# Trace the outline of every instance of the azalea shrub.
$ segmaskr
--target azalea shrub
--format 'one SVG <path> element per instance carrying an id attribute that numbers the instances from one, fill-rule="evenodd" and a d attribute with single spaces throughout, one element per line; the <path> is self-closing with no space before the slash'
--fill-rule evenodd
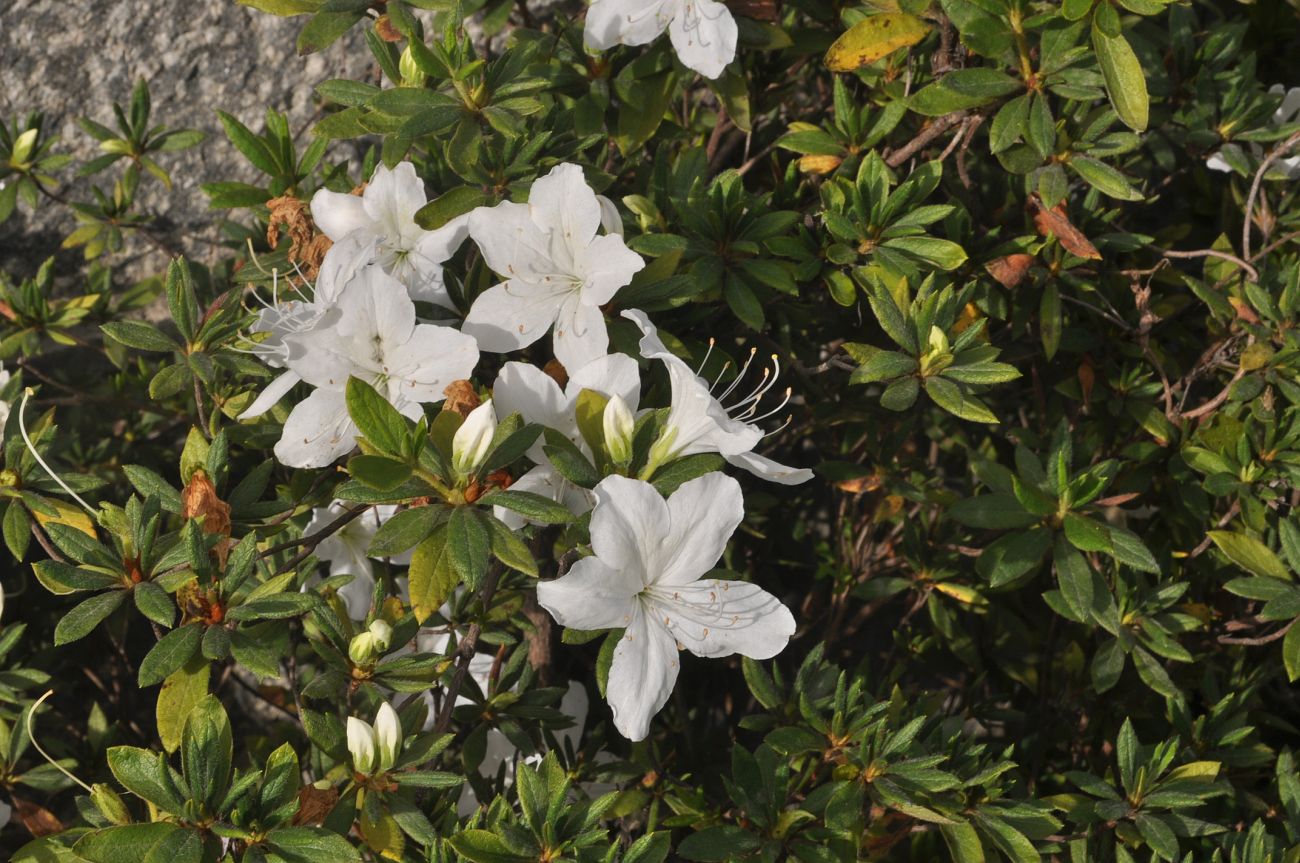
<path id="1" fill-rule="evenodd" d="M 253 103 L 211 106 L 244 165 L 240 176 L 199 177 L 224 241 L 194 254 L 145 205 L 172 186 L 171 152 L 215 143 L 154 116 L 147 85 L 81 124 L 103 155 L 75 161 L 38 112 L 0 125 L 0 218 L 17 251 L 30 213 L 66 226 L 65 251 L 43 262 L 12 253 L 0 278 L 3 594 L 0 642 L 0 846 L 25 863 L 329 863 L 333 861 L 1002 861 L 1279 863 L 1300 861 L 1300 700 L 1300 205 L 1300 31 L 1295 4 L 1144 0 L 559 0 L 241 0 L 257 14 L 297 16 L 301 55 L 349 38 L 373 56 L 373 76 L 319 82 L 317 114 L 303 129 Z M 156 276 L 127 275 L 128 252 L 160 251 Z"/>

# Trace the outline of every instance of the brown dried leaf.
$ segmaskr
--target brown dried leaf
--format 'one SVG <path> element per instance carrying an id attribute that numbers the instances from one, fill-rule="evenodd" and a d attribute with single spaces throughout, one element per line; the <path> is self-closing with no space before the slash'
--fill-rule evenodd
<path id="1" fill-rule="evenodd" d="M 837 481 L 834 485 L 841 490 L 854 494 L 877 491 L 883 484 L 878 474 L 873 474 Z"/>
<path id="2" fill-rule="evenodd" d="M 1008 289 L 1013 289 L 1023 281 L 1034 261 L 1034 257 L 1028 254 L 1016 253 L 993 259 L 985 264 L 986 271 L 998 282 Z"/>
<path id="3" fill-rule="evenodd" d="M 1055 208 L 1048 210 L 1043 206 L 1041 200 L 1036 194 L 1029 198 L 1029 204 L 1037 230 L 1045 237 L 1055 236 L 1065 249 L 1078 257 L 1094 260 L 1100 260 L 1102 256 L 1089 239 L 1071 223 L 1067 215 L 1064 202 L 1059 203 Z"/>
<path id="4" fill-rule="evenodd" d="M 32 836 L 38 838 L 44 836 L 62 832 L 65 828 L 60 821 L 52 812 L 37 804 L 16 796 L 12 796 L 14 809 L 24 826 Z"/>
<path id="5" fill-rule="evenodd" d="M 1089 404 L 1096 377 L 1092 364 L 1090 356 L 1085 354 L 1078 368 L 1077 375 L 1080 384 L 1085 410 Z"/>
<path id="6" fill-rule="evenodd" d="M 735 14 L 757 20 L 772 22 L 778 21 L 779 15 L 779 0 L 726 0 L 726 5 Z"/>
<path id="7" fill-rule="evenodd" d="M 457 380 L 448 385 L 443 392 L 446 398 L 442 408 L 465 417 L 479 405 L 481 401 L 475 388 L 469 380 Z"/>
<path id="8" fill-rule="evenodd" d="M 400 32 L 395 29 L 388 15 L 381 15 L 376 20 L 374 26 L 375 33 L 384 41 L 392 43 L 400 42 L 403 38 Z"/>
<path id="9" fill-rule="evenodd" d="M 568 375 L 567 371 L 561 363 L 556 359 L 552 359 L 546 363 L 542 371 L 552 378 L 563 389 L 567 386 L 568 380 Z"/>
<path id="10" fill-rule="evenodd" d="M 294 826 L 319 825 L 332 810 L 337 803 L 339 795 L 337 789 L 333 787 L 319 789 L 313 786 L 307 786 L 300 789 L 298 795 L 299 807 L 293 818 L 292 822 Z"/>
<path id="11" fill-rule="evenodd" d="M 213 485 L 202 469 L 195 471 L 182 493 L 182 515 L 186 518 L 200 518 L 202 530 L 206 533 L 229 537 L 231 532 L 230 506 L 219 498 Z"/>

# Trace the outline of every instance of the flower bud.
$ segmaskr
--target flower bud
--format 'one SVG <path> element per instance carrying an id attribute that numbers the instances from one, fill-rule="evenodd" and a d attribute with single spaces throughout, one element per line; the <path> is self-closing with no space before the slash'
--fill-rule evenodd
<path id="1" fill-rule="evenodd" d="M 379 653 L 383 653 L 387 651 L 391 644 L 392 636 L 392 627 L 387 621 L 381 618 L 378 618 L 369 625 L 368 630 L 369 634 L 373 637 L 375 647 Z"/>
<path id="2" fill-rule="evenodd" d="M 399 60 L 399 72 L 401 76 L 400 86 L 413 87 L 422 87 L 428 77 L 419 67 L 415 60 L 409 45 L 401 54 Z"/>
<path id="3" fill-rule="evenodd" d="M 367 667 L 373 664 L 382 652 L 378 647 L 374 635 L 367 630 L 353 637 L 349 644 L 348 655 L 353 664 L 359 667 Z"/>
<path id="4" fill-rule="evenodd" d="M 377 747 L 375 731 L 368 723 L 356 717 L 349 717 L 347 721 L 347 744 L 355 772 L 368 776 L 374 772 L 377 761 Z"/>
<path id="5" fill-rule="evenodd" d="M 395 764 L 402 745 L 403 736 L 401 726 L 396 712 L 389 703 L 385 702 L 380 708 L 377 715 L 374 728 L 375 740 L 378 751 L 378 762 L 380 770 L 390 770 Z"/>
<path id="6" fill-rule="evenodd" d="M 632 458 L 632 440 L 634 424 L 634 418 L 627 404 L 619 395 L 615 394 L 608 400 L 602 415 L 602 426 L 606 448 L 612 460 L 618 464 L 627 464 Z"/>
<path id="7" fill-rule="evenodd" d="M 483 462 L 489 452 L 498 421 L 490 398 L 471 411 L 453 437 L 453 467 L 460 475 L 467 475 L 474 472 Z"/>

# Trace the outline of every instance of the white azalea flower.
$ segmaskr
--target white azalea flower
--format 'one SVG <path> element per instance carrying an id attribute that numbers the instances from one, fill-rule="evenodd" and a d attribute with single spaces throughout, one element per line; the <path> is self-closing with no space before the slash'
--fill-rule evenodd
<path id="1" fill-rule="evenodd" d="M 610 354 L 590 362 L 571 374 L 563 391 L 555 380 L 536 366 L 515 362 L 505 364 L 493 387 L 494 403 L 506 414 L 519 413 L 526 422 L 540 424 L 565 434 L 586 455 L 591 454 L 578 429 L 576 414 L 577 400 L 583 390 L 590 390 L 612 399 L 616 397 L 631 411 L 635 412 L 640 396 L 640 377 L 636 361 L 624 354 Z M 544 440 L 540 438 L 527 453 L 536 466 L 515 481 L 510 488 L 517 491 L 528 491 L 562 503 L 577 516 L 591 510 L 592 500 L 588 491 L 572 484 L 555 470 L 544 452 Z M 514 529 L 523 525 L 524 518 L 498 506 L 494 514 Z"/>
<path id="2" fill-rule="evenodd" d="M 374 587 L 373 560 L 368 554 L 368 548 L 378 528 L 396 513 L 398 508 L 394 505 L 380 505 L 371 508 L 319 543 L 314 554 L 328 564 L 330 576 L 351 575 L 354 579 L 337 591 L 343 601 L 351 618 L 360 620 L 365 617 L 371 606 Z M 346 505 L 340 501 L 335 501 L 327 507 L 314 509 L 310 521 L 304 530 L 304 535 L 308 536 L 321 530 L 345 513 Z M 397 565 L 410 564 L 411 552 L 390 559 Z"/>
<path id="3" fill-rule="evenodd" d="M 710 79 L 717 79 L 735 57 L 738 39 L 738 27 L 731 13 L 724 4 L 715 0 L 595 0 L 588 11 L 585 28 L 585 44 L 595 50 L 606 50 L 617 44 L 646 45 L 667 30 L 675 51 L 684 65 Z"/>
<path id="4" fill-rule="evenodd" d="M 730 463 L 764 479 L 787 485 L 799 484 L 813 478 L 812 470 L 787 467 L 752 451 L 766 434 L 756 423 L 781 410 L 789 400 L 790 390 L 786 391 L 784 400 L 774 409 L 759 414 L 761 400 L 774 385 L 779 372 L 775 355 L 773 371 L 764 368 L 759 382 L 748 392 L 741 390 L 730 407 L 724 407 L 719 399 L 730 397 L 745 378 L 753 360 L 753 354 L 729 387 L 715 398 L 710 384 L 698 375 L 682 360 L 666 348 L 647 316 L 638 310 L 628 310 L 622 315 L 637 324 L 644 334 L 638 347 L 645 358 L 662 360 L 669 373 L 672 392 L 670 411 L 663 432 L 652 448 L 650 458 L 653 465 L 695 453 L 716 452 Z"/>
<path id="5" fill-rule="evenodd" d="M 415 213 L 427 203 L 424 185 L 411 162 L 401 162 L 391 170 L 379 164 L 361 196 L 318 190 L 311 200 L 311 216 L 324 234 L 337 243 L 348 238 L 375 243 L 376 260 L 383 269 L 404 285 L 412 298 L 454 308 L 446 289 L 441 265 L 452 257 L 468 235 L 468 217 L 461 217 L 434 231 L 424 231 L 415 221 Z"/>
<path id="6" fill-rule="evenodd" d="M 576 164 L 562 164 L 533 184 L 528 205 L 506 202 L 470 213 L 469 230 L 490 268 L 507 279 L 476 298 L 462 329 L 476 338 L 482 350 L 503 353 L 527 347 L 554 327 L 553 354 L 569 370 L 576 369 L 606 354 L 608 346 L 606 323 L 601 308 L 644 267 L 644 261 L 616 234 L 597 235 L 602 223 L 602 207 Z"/>
<path id="7" fill-rule="evenodd" d="M 679 647 L 703 657 L 720 657 L 736 653 L 763 660 L 780 653 L 796 629 L 792 613 L 774 597 L 754 584 L 740 581 L 701 578 L 714 567 L 743 516 L 743 500 L 738 482 L 717 472 L 683 484 L 666 502 L 649 483 L 618 476 L 606 477 L 595 489 L 597 502 L 591 521 L 592 556 L 579 560 L 564 577 L 537 585 L 538 602 L 563 626 L 584 630 L 623 628 L 626 633 L 613 652 L 606 695 L 618 730 L 631 741 L 645 738 L 651 717 L 667 702 L 678 673 Z"/>
<path id="8" fill-rule="evenodd" d="M 1281 126 L 1300 120 L 1300 87 L 1287 88 L 1280 84 L 1270 86 L 1269 93 L 1283 95 L 1283 100 L 1272 116 L 1270 121 L 1273 126 Z M 1228 143 L 1220 150 L 1210 156 L 1205 165 L 1212 170 L 1224 172 L 1234 172 L 1231 162 L 1246 163 L 1245 154 L 1241 147 L 1234 143 Z M 1278 170 L 1288 179 L 1300 178 L 1300 154 L 1278 159 L 1273 170 Z M 1264 150 L 1257 144 L 1250 144 L 1252 152 L 1257 159 L 1264 157 Z"/>
<path id="9" fill-rule="evenodd" d="M 367 776 L 373 773 L 377 764 L 377 748 L 373 726 L 358 717 L 349 717 L 346 724 L 347 745 L 355 772 Z"/>
<path id="10" fill-rule="evenodd" d="M 345 387 L 350 376 L 368 382 L 400 412 L 413 420 L 423 415 L 423 405 L 442 402 L 448 384 L 469 377 L 478 361 L 478 349 L 472 337 L 447 327 L 416 323 L 414 304 L 379 267 L 367 265 L 347 283 L 336 303 L 331 324 L 298 335 L 286 365 L 303 380 L 317 389 L 295 407 L 285 422 L 283 434 L 274 451 L 278 459 L 287 466 L 305 468 L 326 466 L 353 448 L 357 431 L 346 410 Z"/>

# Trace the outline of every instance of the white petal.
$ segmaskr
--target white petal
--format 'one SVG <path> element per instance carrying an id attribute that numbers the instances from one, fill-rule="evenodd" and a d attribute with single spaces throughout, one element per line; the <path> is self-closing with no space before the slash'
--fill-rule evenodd
<path id="1" fill-rule="evenodd" d="M 676 641 L 698 656 L 709 658 L 727 656 L 736 652 L 754 659 L 769 659 L 783 650 L 796 628 L 792 614 L 777 598 L 756 585 L 742 581 L 710 579 L 676 587 L 670 596 L 656 595 L 649 605 L 671 632 Z"/>
<path id="2" fill-rule="evenodd" d="M 666 357 L 676 357 L 667 348 L 658 335 L 657 330 L 644 312 L 634 309 L 627 309 L 621 315 L 636 324 L 643 334 L 638 346 L 641 355 L 647 359 L 662 359 Z"/>
<path id="3" fill-rule="evenodd" d="M 1270 88 L 1269 92 L 1274 94 L 1285 93 L 1283 100 L 1273 115 L 1272 119 L 1273 125 L 1282 125 L 1293 120 L 1300 109 L 1300 87 L 1293 87 L 1288 89 L 1279 84 Z"/>
<path id="4" fill-rule="evenodd" d="M 811 469 L 789 467 L 752 452 L 743 452 L 725 456 L 728 462 L 749 472 L 757 477 L 784 485 L 797 485 L 812 479 L 814 475 Z"/>
<path id="5" fill-rule="evenodd" d="M 636 410 L 640 396 L 640 373 L 637 361 L 625 354 L 614 353 L 601 357 L 583 366 L 570 375 L 566 390 L 570 413 L 579 394 L 585 389 L 597 392 L 607 397 L 619 396 L 632 410 Z"/>
<path id="6" fill-rule="evenodd" d="M 453 381 L 469 379 L 479 359 L 478 345 L 473 337 L 452 328 L 429 324 L 417 325 L 408 340 L 387 354 L 385 358 L 388 369 L 390 394 L 398 391 L 405 400 L 427 404 L 442 402 L 445 397 L 445 390 Z"/>
<path id="7" fill-rule="evenodd" d="M 469 214 L 469 234 L 479 248 L 489 268 L 507 280 L 514 279 L 537 282 L 555 274 L 556 268 L 551 258 L 548 234 L 534 222 L 528 205 L 505 201 L 491 208 L 479 208 Z"/>
<path id="8" fill-rule="evenodd" d="M 691 583 L 712 569 L 721 557 L 732 534 L 743 519 L 744 511 L 743 496 L 738 482 L 724 474 L 715 472 L 683 483 L 667 500 L 671 531 L 662 567 L 654 576 L 656 585 L 682 585 Z"/>
<path id="9" fill-rule="evenodd" d="M 638 607 L 634 619 L 615 649 L 610 667 L 606 692 L 616 728 L 629 740 L 643 740 L 648 733 L 650 720 L 663 706 L 670 696 L 679 671 L 678 651 L 674 639 L 665 627 L 652 620 Z"/>
<path id="10" fill-rule="evenodd" d="M 1216 152 L 1206 159 L 1206 167 L 1214 171 L 1225 172 L 1232 172 L 1232 168 L 1224 158 L 1221 152 Z"/>
<path id="11" fill-rule="evenodd" d="M 257 418 L 268 411 L 301 380 L 298 374 L 292 371 L 285 371 L 268 384 L 258 396 L 237 418 L 241 420 Z"/>
<path id="12" fill-rule="evenodd" d="M 423 181 L 417 176 L 413 163 L 401 162 L 391 171 L 381 164 L 377 166 L 372 177 L 363 193 L 363 204 L 368 215 L 390 242 L 402 246 L 401 239 L 419 230 L 414 221 L 415 214 L 427 201 Z"/>
<path id="13" fill-rule="evenodd" d="M 455 308 L 446 289 L 442 264 L 453 256 L 468 236 L 469 219 L 468 215 L 459 217 L 436 231 L 425 232 L 413 250 L 409 252 L 407 260 L 416 277 L 406 285 L 412 299 L 436 304 L 449 309 Z"/>
<path id="14" fill-rule="evenodd" d="M 535 181 L 530 189 L 528 206 L 533 222 L 544 231 L 552 232 L 552 243 L 565 245 L 570 249 L 582 249 L 590 245 L 595 238 L 601 222 L 601 207 L 594 192 L 586 181 L 581 166 L 565 162 L 555 167 L 546 175 Z"/>
<path id="15" fill-rule="evenodd" d="M 388 702 L 384 702 L 378 710 L 374 726 L 375 741 L 378 752 L 379 764 L 381 769 L 387 770 L 392 768 L 401 749 L 403 736 L 401 726 L 396 712 Z"/>
<path id="16" fill-rule="evenodd" d="M 624 237 L 624 227 L 621 214 L 613 200 L 603 195 L 597 195 L 597 200 L 599 204 L 601 213 L 601 227 L 608 234 L 616 235 L 620 237 Z"/>
<path id="17" fill-rule="evenodd" d="M 342 601 L 349 617 L 354 620 L 363 620 L 369 612 L 374 600 L 374 590 L 375 582 L 371 571 L 367 568 L 366 572 L 354 571 L 352 580 L 338 589 L 337 594 Z M 358 567 L 360 561 L 354 561 L 353 565 L 345 568 L 350 570 Z M 331 575 L 343 574 L 331 567 Z M 370 566 L 367 560 L 366 565 Z"/>
<path id="18" fill-rule="evenodd" d="M 295 406 L 286 421 L 281 438 L 274 448 L 277 459 L 287 466 L 301 468 L 314 468 L 327 466 L 352 449 L 355 445 L 357 431 L 348 414 L 344 393 L 336 391 L 317 389 L 306 399 Z"/>
<path id="19" fill-rule="evenodd" d="M 668 29 L 675 50 L 683 64 L 707 78 L 716 80 L 735 57 L 738 38 L 738 27 L 728 8 L 715 0 L 688 0 L 673 20 Z"/>
<path id="20" fill-rule="evenodd" d="M 505 353 L 525 347 L 540 339 L 551 327 L 565 299 L 573 291 L 551 286 L 537 286 L 517 281 L 510 281 L 490 288 L 476 299 L 461 329 L 477 339 L 480 349 L 491 353 Z"/>
<path id="21" fill-rule="evenodd" d="M 584 277 L 583 301 L 589 305 L 598 306 L 610 302 L 619 290 L 630 283 L 634 275 L 645 267 L 645 261 L 636 253 L 627 247 L 622 237 L 612 234 L 596 237 L 582 252 L 579 266 Z"/>
<path id="22" fill-rule="evenodd" d="M 375 262 L 376 240 L 366 239 L 360 234 L 352 234 L 336 241 L 326 253 L 320 267 L 314 289 L 313 303 L 323 309 L 331 307 L 335 304 L 348 282 L 363 268 Z M 355 200 L 355 196 L 345 196 Z"/>
<path id="23" fill-rule="evenodd" d="M 375 229 L 375 225 L 367 213 L 362 199 L 358 196 L 321 189 L 314 194 L 310 207 L 312 219 L 324 234 L 337 243 L 353 232 L 373 233 Z"/>
<path id="24" fill-rule="evenodd" d="M 605 355 L 608 349 L 608 333 L 603 312 L 596 306 L 587 304 L 579 293 L 571 293 L 559 309 L 554 322 L 553 349 L 555 357 L 566 369 L 577 369 Z"/>
<path id="25" fill-rule="evenodd" d="M 370 725 L 357 717 L 349 717 L 346 726 L 346 732 L 348 749 L 351 756 L 354 768 L 358 772 L 369 776 L 376 766 L 377 756 L 376 744 L 374 732 Z"/>
<path id="26" fill-rule="evenodd" d="M 590 524 L 592 547 L 598 557 L 608 566 L 642 579 L 642 584 L 650 584 L 649 577 L 658 571 L 664 545 L 670 535 L 671 525 L 667 504 L 654 487 L 646 482 L 616 475 L 604 478 L 594 489 L 597 501 Z"/>
<path id="27" fill-rule="evenodd" d="M 572 407 L 554 379 L 538 367 L 526 363 L 511 362 L 504 365 L 493 387 L 493 397 L 498 409 L 498 416 L 507 416 L 518 412 L 527 423 L 536 423 L 553 428 L 574 440 L 579 436 Z M 529 458 L 537 464 L 549 464 L 544 453 L 544 439 L 539 438 L 528 451 Z"/>
<path id="28" fill-rule="evenodd" d="M 596 557 L 587 557 L 576 562 L 565 575 L 552 581 L 539 582 L 536 589 L 538 602 L 563 626 L 583 630 L 594 630 L 625 627 L 630 624 L 637 606 L 635 596 L 644 587 L 639 579 L 625 571 L 612 569 Z"/>
<path id="29" fill-rule="evenodd" d="M 666 29 L 680 4 L 678 0 L 595 0 L 587 12 L 584 34 L 585 45 L 595 50 L 606 50 L 618 44 L 643 45 L 652 41 Z"/>

